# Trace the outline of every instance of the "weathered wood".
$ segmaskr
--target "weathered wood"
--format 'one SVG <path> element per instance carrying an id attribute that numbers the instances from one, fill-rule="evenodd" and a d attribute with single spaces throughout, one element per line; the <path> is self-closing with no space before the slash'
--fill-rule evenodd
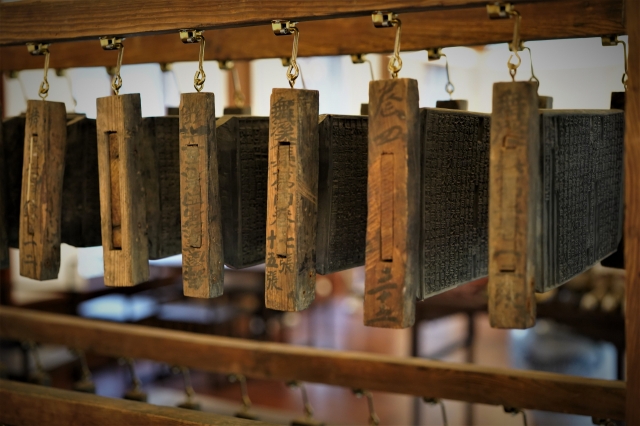
<path id="1" fill-rule="evenodd" d="M 414 324 L 415 302 L 420 274 L 419 248 L 420 230 L 420 139 L 417 80 L 408 79 L 393 79 L 369 82 L 368 196 L 368 213 L 366 239 L 366 266 L 364 312 L 364 325 L 391 328 L 405 328 Z"/>
<path id="2" fill-rule="evenodd" d="M 553 97 L 547 96 L 538 96 L 538 108 L 541 109 L 552 109 L 553 107 Z"/>
<path id="3" fill-rule="evenodd" d="M 149 250 L 147 232 L 146 207 L 146 199 L 141 176 L 144 145 L 141 136 L 141 127 L 140 94 L 128 94 L 97 98 L 97 131 L 102 241 L 105 273 L 104 278 L 106 286 L 132 286 L 146 281 L 149 276 Z"/>
<path id="4" fill-rule="evenodd" d="M 627 412 L 626 421 L 627 425 L 640 424 L 640 355 L 640 119 L 640 50 L 640 1 L 626 1 L 626 18 L 629 29 L 628 84 L 625 110 L 626 122 L 625 147 L 625 223 L 624 227 L 625 247 L 625 261 L 626 273 L 625 277 L 626 315 L 626 378 L 629 391 L 627 395 Z"/>
<path id="5" fill-rule="evenodd" d="M 143 147 L 141 151 L 141 178 L 144 185 L 149 246 L 149 259 L 156 259 L 163 258 L 181 253 L 180 196 L 179 126 L 179 116 L 167 116 L 165 117 L 150 117 L 142 119 L 141 140 Z"/>
<path id="6" fill-rule="evenodd" d="M 233 106 L 235 107 L 225 107 L 223 111 L 223 116 L 235 115 L 239 115 L 250 116 L 251 114 L 251 108 L 250 106 L 242 107 L 237 107 Z"/>
<path id="7" fill-rule="evenodd" d="M 450 99 L 452 100 L 442 100 L 436 101 L 436 108 L 459 110 L 465 111 L 468 110 L 468 100 L 456 100 Z"/>
<path id="8" fill-rule="evenodd" d="M 10 248 L 18 248 L 19 240 L 20 204 L 22 181 L 22 171 L 24 152 L 25 116 L 19 116 L 8 118 L 3 120 L 3 138 L 4 150 L 3 154 L 6 168 L 0 169 L 0 177 L 6 192 L 6 204 L 7 234 Z"/>
<path id="9" fill-rule="evenodd" d="M 65 163 L 64 159 L 67 139 L 66 130 L 66 113 L 64 103 L 29 100 L 27 104 L 27 111 L 24 144 L 24 159 L 22 173 L 22 186 L 20 208 L 19 252 L 20 258 L 20 275 L 37 280 L 57 279 L 60 265 L 62 190 Z"/>
<path id="10" fill-rule="evenodd" d="M 222 218 L 223 225 L 224 257 L 225 264 L 235 268 L 242 268 L 261 263 L 265 261 L 268 159 L 269 131 L 269 117 L 248 117 L 226 116 L 217 120 L 216 129 L 219 181 Z"/>
<path id="11" fill-rule="evenodd" d="M 220 197 L 219 192 L 214 93 L 186 93 L 181 95 L 180 112 L 180 191 L 183 267 L 183 288 L 185 296 L 208 298 L 217 297 L 223 293 L 223 239 L 221 227 Z"/>
<path id="12" fill-rule="evenodd" d="M 11 8 L 30 9 L 27 5 L 0 5 L 0 15 L 5 17 L 3 24 L 6 32 L 0 44 L 12 43 L 20 45 L 1 51 L 0 70 L 38 69 L 42 67 L 42 60 L 27 54 L 23 43 L 37 39 L 54 41 L 53 36 L 68 39 L 60 27 L 74 34 L 90 32 L 99 16 L 101 25 L 95 29 L 94 39 L 103 34 L 126 34 L 133 31 L 143 32 L 142 24 L 149 24 L 152 30 L 160 30 L 166 21 L 163 15 L 169 13 L 180 22 L 178 26 L 168 30 L 171 34 L 127 39 L 127 52 L 123 63 L 167 63 L 193 60 L 190 49 L 180 48 L 181 44 L 175 30 L 186 27 L 204 28 L 208 26 L 201 17 L 216 17 L 209 27 L 224 26 L 218 8 L 208 5 L 195 11 L 188 5 L 182 7 L 178 4 L 162 5 L 164 11 L 160 14 L 153 10 L 154 4 L 145 3 L 148 13 L 144 23 L 131 12 L 139 10 L 139 4 L 134 2 L 124 7 L 110 8 L 108 1 L 104 6 L 107 12 L 82 6 L 70 9 L 64 5 L 52 10 L 55 17 L 68 18 L 70 11 L 84 10 L 88 17 L 78 17 L 78 23 L 51 21 L 39 29 L 41 35 L 25 33 L 25 28 L 30 28 L 33 17 L 14 13 Z M 459 8 L 445 7 L 427 11 L 402 14 L 403 32 L 402 45 L 403 51 L 417 51 L 429 48 L 476 45 L 510 42 L 513 36 L 513 23 L 509 20 L 496 21 L 487 19 L 485 2 L 477 1 L 475 7 Z M 624 33 L 624 0 L 554 0 L 552 8 L 549 1 L 520 2 L 516 9 L 527 19 L 522 22 L 521 35 L 524 40 L 588 37 Z M 387 10 L 403 12 L 392 3 L 369 2 L 350 2 L 349 7 L 362 5 L 362 17 L 332 20 L 331 25 L 332 31 L 326 31 L 328 23 L 321 21 L 310 21 L 301 24 L 306 37 L 301 38 L 299 54 L 310 56 L 389 52 L 388 34 L 376 30 L 371 24 L 370 14 L 372 10 Z M 232 60 L 287 57 L 291 55 L 291 42 L 286 38 L 272 37 L 270 25 L 259 25 L 253 28 L 227 28 L 216 30 L 207 39 L 207 59 Z M 95 48 L 95 40 L 74 43 L 54 43 L 55 54 L 51 55 L 51 68 L 66 68 L 82 66 L 112 66 L 115 62 L 115 54 L 109 55 Z M 237 17 L 250 18 L 258 15 L 264 24 L 274 16 L 298 20 L 292 13 L 280 13 L 263 3 L 255 7 L 253 0 L 240 7 L 234 1 L 232 8 Z M 344 11 L 345 3 L 335 0 L 319 6 L 310 4 L 303 8 L 296 4 L 286 6 L 295 8 L 299 17 L 313 7 L 325 8 L 333 13 Z M 51 12 L 35 7 L 32 14 L 51 16 Z M 109 30 L 100 27 L 108 26 L 112 22 L 118 22 L 118 26 Z M 117 13 L 117 17 L 109 19 L 105 13 Z M 263 12 L 270 9 L 268 18 Z M 182 14 L 193 16 L 191 20 Z"/>
<path id="13" fill-rule="evenodd" d="M 0 269 L 6 269 L 9 265 L 9 251 L 8 228 L 7 209 L 6 211 L 7 201 L 6 202 L 7 194 L 7 188 L 5 184 L 0 184 Z M 3 140 L 3 133 L 2 120 L 0 120 L 0 181 L 5 183 L 5 178 L 4 171 L 6 170 L 5 161 L 5 152 Z M 2 109 L 0 106 L 0 117 L 2 117 Z"/>
<path id="14" fill-rule="evenodd" d="M 254 341 L 168 330 L 128 324 L 120 324 L 0 306 L 0 336 L 10 339 L 25 340 L 62 345 L 91 353 L 114 357 L 127 356 L 138 359 L 150 359 L 172 365 L 181 365 L 210 372 L 229 374 L 242 374 L 251 378 L 284 381 L 297 380 L 345 387 L 351 389 L 364 389 L 438 398 L 594 416 L 602 418 L 623 419 L 625 415 L 625 382 L 600 380 L 551 373 L 488 367 L 471 364 L 450 363 L 417 358 L 398 357 L 368 353 L 329 350 L 284 344 Z"/>
<path id="15" fill-rule="evenodd" d="M 316 250 L 318 175 L 318 119 L 319 97 L 318 91 L 291 89 L 272 89 L 269 131 L 269 161 L 267 202 L 265 299 L 267 308 L 286 311 L 298 311 L 306 308 L 314 300 L 316 272 L 315 266 Z"/>
<path id="16" fill-rule="evenodd" d="M 528 328 L 535 324 L 536 307 L 534 289 L 542 277 L 541 250 L 540 172 L 539 167 L 540 151 L 538 102 L 535 83 L 528 82 L 494 83 L 491 132 L 489 195 L 489 314 L 492 327 L 503 328 Z"/>
<path id="17" fill-rule="evenodd" d="M 366 116 L 321 115 L 319 122 L 319 164 L 318 203 L 318 220 L 316 258 L 316 269 L 319 274 L 326 274 L 363 265 L 365 257 L 367 211 L 367 179 L 368 121 Z"/>
<path id="18" fill-rule="evenodd" d="M 172 425 L 179 426 L 218 425 L 233 426 L 262 424 L 215 414 L 177 408 L 153 405 L 145 403 L 105 397 L 84 393 L 5 380 L 0 380 L 0 398 L 2 408 L 0 412 L 0 422 L 17 426 L 38 424 L 57 425 L 81 424 L 102 425 Z"/>

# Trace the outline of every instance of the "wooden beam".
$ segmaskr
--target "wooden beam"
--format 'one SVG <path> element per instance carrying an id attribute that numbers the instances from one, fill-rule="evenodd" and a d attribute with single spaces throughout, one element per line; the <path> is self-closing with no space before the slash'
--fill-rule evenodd
<path id="1" fill-rule="evenodd" d="M 627 397 L 627 412 L 626 425 L 640 424 L 640 356 L 640 122 L 638 118 L 640 114 L 640 2 L 633 0 L 626 0 L 626 7 L 627 24 L 629 28 L 629 53 L 628 62 L 629 83 L 626 96 L 625 174 L 625 252 L 626 284 L 626 378 L 629 391 Z"/>
<path id="2" fill-rule="evenodd" d="M 75 424 L 110 425 L 173 425 L 177 426 L 214 425 L 248 425 L 265 424 L 204 412 L 149 404 L 141 402 L 99 396 L 91 394 L 47 387 L 5 380 L 0 380 L 0 398 L 2 408 L 0 412 L 0 422 L 18 426 L 24 425 L 45 424 L 53 426 Z"/>
<path id="3" fill-rule="evenodd" d="M 582 378 L 549 373 L 486 367 L 468 364 L 447 363 L 416 358 L 402 358 L 368 353 L 336 351 L 197 334 L 142 326 L 118 324 L 0 306 L 0 337 L 62 345 L 97 354 L 115 357 L 124 356 L 147 359 L 219 373 L 240 373 L 253 378 L 283 381 L 296 380 L 339 386 L 480 403 L 594 416 L 602 418 L 623 419 L 625 415 L 625 403 L 626 391 L 624 382 Z"/>
<path id="4" fill-rule="evenodd" d="M 481 45 L 512 41 L 514 23 L 510 20 L 489 20 L 484 6 L 461 9 L 440 9 L 401 15 L 402 23 L 402 51 L 415 51 L 438 47 Z M 623 18 L 624 0 L 555 0 L 551 6 L 549 1 L 519 4 L 518 9 L 523 16 L 521 33 L 523 40 L 533 40 L 588 37 L 626 33 Z M 316 21 L 299 24 L 301 35 L 298 56 L 320 56 L 359 53 L 386 53 L 392 51 L 394 31 L 374 28 L 368 15 L 354 18 L 336 19 L 330 22 Z M 269 26 L 261 25 L 253 28 L 228 28 L 207 32 L 205 60 L 244 60 L 291 56 L 291 41 L 286 37 L 275 37 Z M 126 50 L 123 64 L 150 63 L 166 63 L 197 60 L 198 52 L 196 47 L 182 45 L 177 32 L 170 34 L 130 38 L 125 41 Z M 51 48 L 50 67 L 57 68 L 104 66 L 115 66 L 117 53 L 103 51 L 96 40 L 69 43 L 54 43 Z M 25 46 L 0 47 L 0 71 L 43 68 L 42 58 L 29 55 Z M 23 3 L 1 3 L 0 14 L 4 13 L 4 8 Z M 11 34 L 7 27 L 0 35 Z M 127 6 L 120 2 L 118 7 Z"/>

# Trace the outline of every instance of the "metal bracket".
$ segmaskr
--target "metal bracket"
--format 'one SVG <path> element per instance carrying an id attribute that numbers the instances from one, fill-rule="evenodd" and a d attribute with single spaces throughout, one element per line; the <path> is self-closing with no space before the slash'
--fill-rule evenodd
<path id="1" fill-rule="evenodd" d="M 351 59 L 353 64 L 362 64 L 368 61 L 365 55 L 366 54 L 359 53 L 361 54 L 354 54 L 350 55 Z"/>
<path id="2" fill-rule="evenodd" d="M 294 33 L 294 28 L 296 29 L 297 22 L 293 22 L 288 20 L 274 20 L 270 23 L 272 24 L 272 29 L 275 35 L 278 36 L 286 35 L 290 35 Z"/>
<path id="3" fill-rule="evenodd" d="M 186 44 L 195 43 L 199 43 L 202 38 L 203 30 L 190 29 L 183 29 L 179 31 L 181 41 Z"/>
<path id="4" fill-rule="evenodd" d="M 234 68 L 234 62 L 231 60 L 218 60 L 218 65 L 220 70 L 227 70 L 225 71 L 233 70 Z"/>
<path id="5" fill-rule="evenodd" d="M 501 2 L 494 2 L 486 5 L 487 12 L 490 19 L 507 19 L 511 17 L 514 11 L 514 7 L 512 3 L 506 2 L 505 3 Z"/>
<path id="6" fill-rule="evenodd" d="M 519 40 L 518 52 L 519 51 L 524 51 L 525 47 L 524 45 L 524 41 L 523 40 Z M 508 44 L 509 51 L 513 52 L 513 47 L 511 43 Z"/>
<path id="7" fill-rule="evenodd" d="M 608 47 L 609 46 L 617 46 L 619 43 L 618 36 L 616 35 L 607 35 L 601 37 L 602 46 Z"/>
<path id="8" fill-rule="evenodd" d="M 27 43 L 27 48 L 29 53 L 34 56 L 39 55 L 44 55 L 49 53 L 49 48 L 50 44 L 46 43 Z"/>
<path id="9" fill-rule="evenodd" d="M 100 38 L 100 42 L 101 46 L 104 50 L 117 50 L 123 48 L 123 41 L 126 39 L 121 37 L 106 36 Z"/>
<path id="10" fill-rule="evenodd" d="M 442 48 L 429 48 L 431 49 L 427 49 L 428 59 L 430 61 L 440 60 L 443 55 L 442 50 Z"/>
<path id="11" fill-rule="evenodd" d="M 392 12 L 384 11 L 377 11 L 372 14 L 372 22 L 376 28 L 393 27 L 393 21 L 397 19 L 397 14 Z"/>

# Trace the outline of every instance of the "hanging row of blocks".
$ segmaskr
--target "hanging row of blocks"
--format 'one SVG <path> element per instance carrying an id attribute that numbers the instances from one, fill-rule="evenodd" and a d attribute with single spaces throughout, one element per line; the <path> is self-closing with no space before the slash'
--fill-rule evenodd
<path id="1" fill-rule="evenodd" d="M 366 265 L 364 324 L 399 329 L 414 324 L 415 301 L 489 275 L 489 310 L 493 327 L 526 328 L 535 324 L 535 291 L 544 292 L 563 283 L 615 251 L 621 238 L 623 173 L 624 112 L 617 110 L 541 110 L 534 82 L 497 83 L 494 87 L 493 114 L 418 107 L 418 85 L 414 79 L 396 79 L 370 82 L 369 116 L 319 115 L 317 90 L 273 89 L 270 117 L 226 116 L 216 120 L 213 93 L 189 93 L 181 96 L 180 116 L 142 118 L 138 93 L 97 99 L 97 120 L 66 114 L 63 103 L 29 100 L 26 117 L 5 119 L 0 159 L 0 263 L 6 263 L 8 246 L 20 247 L 20 274 L 40 281 L 58 277 L 61 241 L 79 247 L 103 245 L 106 286 L 133 286 L 149 279 L 149 260 L 182 253 L 185 296 L 216 297 L 223 293 L 224 264 L 237 269 L 265 262 L 266 307 L 287 311 L 303 310 L 314 300 L 316 275 Z"/>

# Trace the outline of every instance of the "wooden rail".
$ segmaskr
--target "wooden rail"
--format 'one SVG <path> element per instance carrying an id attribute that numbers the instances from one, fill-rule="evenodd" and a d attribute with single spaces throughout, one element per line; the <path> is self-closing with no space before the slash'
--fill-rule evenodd
<path id="1" fill-rule="evenodd" d="M 403 358 L 356 352 L 343 352 L 196 334 L 141 326 L 117 324 L 7 307 L 0 307 L 0 337 L 61 345 L 106 356 L 148 359 L 220 373 L 241 373 L 249 377 L 282 381 L 297 380 L 347 387 L 481 403 L 594 416 L 601 418 L 624 419 L 626 390 L 624 382 L 591 379 L 548 373 L 484 367 L 474 365 L 448 363 L 415 358 Z"/>
<path id="2" fill-rule="evenodd" d="M 208 413 L 171 407 L 157 406 L 141 402 L 103 397 L 95 395 L 4 380 L 0 380 L 0 423 L 18 426 L 27 425 L 37 425 L 64 426 L 72 424 L 111 425 L 156 425 L 179 426 L 214 425 L 240 426 L 249 425 L 264 425 L 268 423 L 256 422 Z"/>
<path id="3" fill-rule="evenodd" d="M 513 37 L 513 22 L 509 20 L 489 20 L 484 6 L 460 9 L 442 9 L 402 14 L 402 51 L 418 51 L 433 47 L 468 46 L 507 42 Z M 523 17 L 521 33 L 523 40 L 532 40 L 589 37 L 611 34 L 622 34 L 626 32 L 623 19 L 624 0 L 557 0 L 552 2 L 523 3 L 517 6 Z M 392 51 L 394 32 L 374 28 L 368 16 L 322 21 L 309 21 L 299 25 L 301 31 L 299 56 L 319 56 L 364 53 L 384 53 Z M 291 55 L 291 40 L 286 37 L 275 37 L 267 24 L 251 28 L 229 28 L 205 32 L 207 38 L 205 58 L 209 60 L 244 60 L 285 57 Z M 149 63 L 166 63 L 197 60 L 197 46 L 185 46 L 175 33 L 131 38 L 125 40 L 124 64 Z M 98 66 L 115 66 L 116 52 L 103 52 L 97 40 L 52 44 L 50 66 L 57 69 Z M 0 71 L 43 68 L 43 58 L 29 55 L 25 46 L 8 46 L 0 48 Z M 3 26 L 12 21 L 11 15 L 4 15 Z M 0 15 L 5 7 L 14 3 L 0 5 Z"/>

